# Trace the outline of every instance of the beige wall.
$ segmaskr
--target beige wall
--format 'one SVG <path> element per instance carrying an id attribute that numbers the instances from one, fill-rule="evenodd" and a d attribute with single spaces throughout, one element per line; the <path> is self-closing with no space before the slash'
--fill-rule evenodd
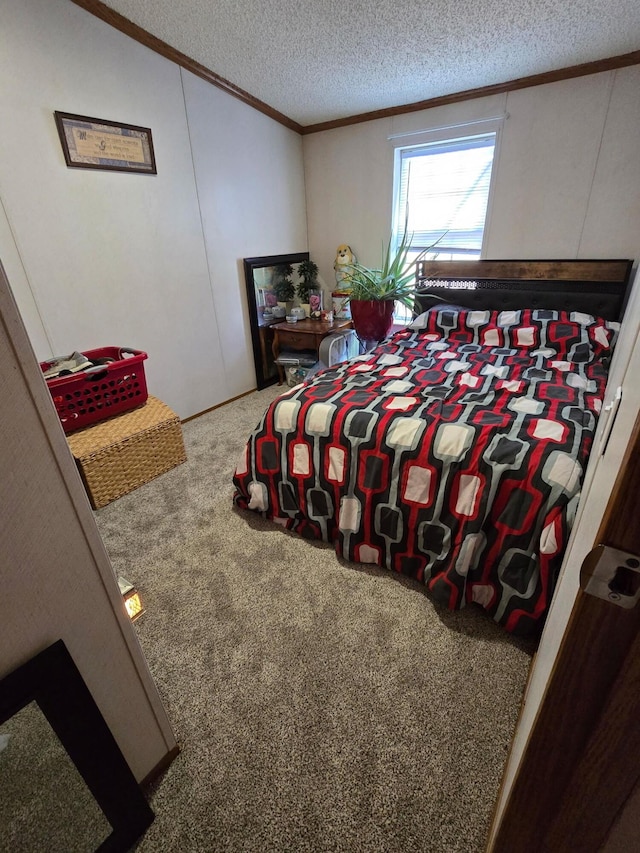
<path id="1" fill-rule="evenodd" d="M 217 334 L 221 349 L 220 360 L 226 382 L 224 399 L 228 399 L 256 386 L 246 303 L 242 258 L 306 251 L 306 216 L 303 191 L 304 179 L 301 137 L 192 74 L 183 72 L 185 100 L 211 289 Z"/>
<path id="2" fill-rule="evenodd" d="M 640 229 L 640 160 L 637 156 L 637 142 L 640 137 L 640 66 L 613 71 L 318 133 L 303 137 L 308 219 L 309 251 L 319 265 L 327 288 L 334 285 L 333 261 L 338 243 L 349 243 L 364 263 L 375 264 L 390 230 L 392 205 L 393 138 L 403 135 L 402 144 L 412 144 L 437 135 L 457 136 L 478 131 L 480 120 L 504 116 L 497 151 L 486 237 L 485 257 L 544 258 L 635 257 Z"/>
<path id="3" fill-rule="evenodd" d="M 50 396 L 6 281 L 0 267 L 0 397 L 3 411 L 0 447 L 0 628 L 0 678 L 62 638 L 138 781 L 142 779 L 175 747 L 175 740 L 130 621 L 126 615 L 114 573 L 104 549 L 78 473 L 51 402 Z"/>
<path id="4" fill-rule="evenodd" d="M 301 137 L 145 48 L 67 0 L 0 0 L 3 21 L 0 30 L 0 111 L 4 117 L 0 166 L 0 198 L 4 212 L 0 224 L 0 256 L 12 270 L 11 282 L 38 358 L 107 345 L 125 345 L 148 351 L 146 371 L 149 390 L 185 418 L 251 389 L 255 384 L 242 265 L 242 257 L 306 250 L 306 234 Z M 158 169 L 156 176 L 70 169 L 66 167 L 53 116 L 57 110 L 151 127 Z"/>

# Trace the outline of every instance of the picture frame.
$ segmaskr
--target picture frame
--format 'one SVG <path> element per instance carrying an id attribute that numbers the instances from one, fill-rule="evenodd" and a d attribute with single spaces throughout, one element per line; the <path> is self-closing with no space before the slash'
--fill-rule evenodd
<path id="1" fill-rule="evenodd" d="M 124 123 L 56 111 L 54 115 L 67 167 L 74 168 L 157 174 L 151 129 Z"/>

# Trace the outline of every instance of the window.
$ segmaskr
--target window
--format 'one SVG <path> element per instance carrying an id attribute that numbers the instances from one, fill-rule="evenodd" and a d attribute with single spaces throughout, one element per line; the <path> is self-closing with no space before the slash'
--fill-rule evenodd
<path id="1" fill-rule="evenodd" d="M 496 132 L 469 137 L 398 148 L 396 154 L 393 233 L 397 244 L 401 241 L 406 221 L 409 234 L 413 234 L 411 260 L 438 241 L 427 257 L 447 260 L 480 258 L 481 253 L 496 139 Z M 395 319 L 399 322 L 411 319 L 405 309 L 400 305 Z"/>

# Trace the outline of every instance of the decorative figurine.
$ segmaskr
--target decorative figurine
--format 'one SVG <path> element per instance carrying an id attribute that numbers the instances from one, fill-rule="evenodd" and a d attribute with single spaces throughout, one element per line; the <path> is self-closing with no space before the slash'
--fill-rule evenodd
<path id="1" fill-rule="evenodd" d="M 340 244 L 337 249 L 334 264 L 335 275 L 337 284 L 341 286 L 344 279 L 348 277 L 349 271 L 349 267 L 357 260 L 355 255 L 347 244 Z"/>

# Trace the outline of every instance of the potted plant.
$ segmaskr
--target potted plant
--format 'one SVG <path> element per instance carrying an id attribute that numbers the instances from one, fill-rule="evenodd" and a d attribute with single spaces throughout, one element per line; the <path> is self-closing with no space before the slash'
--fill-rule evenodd
<path id="1" fill-rule="evenodd" d="M 411 236 L 407 231 L 407 222 L 399 246 L 393 251 L 393 237 L 390 237 L 383 255 L 380 268 L 369 268 L 356 260 L 349 266 L 344 281 L 348 294 L 346 301 L 350 307 L 353 324 L 357 335 L 363 341 L 378 343 L 387 336 L 392 325 L 396 300 L 413 312 L 416 292 L 415 279 L 415 266 L 439 241 L 426 248 L 412 261 L 408 262 L 407 258 L 411 247 Z"/>
<path id="2" fill-rule="evenodd" d="M 298 271 L 299 281 L 297 287 L 297 295 L 303 308 L 305 308 L 307 315 L 309 314 L 310 304 L 310 291 L 319 289 L 317 280 L 318 272 L 318 267 L 314 262 L 310 260 L 303 260 L 298 266 Z"/>
<path id="3" fill-rule="evenodd" d="M 293 271 L 291 264 L 284 264 L 277 267 L 275 277 L 273 284 L 273 290 L 276 296 L 279 305 L 288 311 L 289 307 L 295 296 L 295 287 L 291 278 Z"/>

